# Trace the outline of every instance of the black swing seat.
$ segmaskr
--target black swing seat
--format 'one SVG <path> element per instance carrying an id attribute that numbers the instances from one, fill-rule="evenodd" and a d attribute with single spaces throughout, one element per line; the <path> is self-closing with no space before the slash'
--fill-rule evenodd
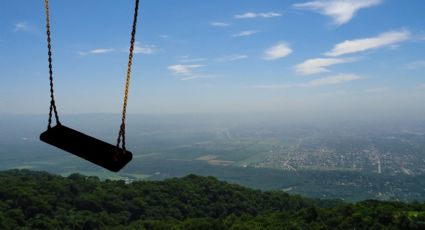
<path id="1" fill-rule="evenodd" d="M 77 131 L 61 125 L 57 125 L 40 134 L 40 140 L 64 150 L 109 170 L 115 172 L 117 172 L 125 166 L 128 162 L 132 160 L 132 153 L 128 151 L 124 151 L 120 148 Z"/>

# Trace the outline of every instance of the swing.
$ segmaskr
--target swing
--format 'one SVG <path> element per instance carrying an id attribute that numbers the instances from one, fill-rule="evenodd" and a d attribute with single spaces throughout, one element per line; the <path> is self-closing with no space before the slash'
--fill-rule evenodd
<path id="1" fill-rule="evenodd" d="M 125 166 L 128 162 L 132 160 L 132 153 L 125 148 L 125 124 L 129 85 L 131 76 L 131 69 L 135 39 L 136 28 L 139 4 L 139 0 L 135 0 L 135 5 L 129 52 L 124 99 L 123 106 L 121 123 L 116 145 L 115 146 L 82 133 L 67 127 L 60 123 L 58 114 L 54 98 L 53 81 L 52 60 L 50 28 L 49 5 L 49 0 L 45 0 L 46 24 L 46 28 L 48 51 L 49 77 L 50 83 L 50 104 L 47 130 L 40 135 L 40 140 L 68 152 L 109 170 L 115 172 L 117 172 Z M 54 112 L 56 122 L 56 126 L 52 127 L 52 112 Z"/>

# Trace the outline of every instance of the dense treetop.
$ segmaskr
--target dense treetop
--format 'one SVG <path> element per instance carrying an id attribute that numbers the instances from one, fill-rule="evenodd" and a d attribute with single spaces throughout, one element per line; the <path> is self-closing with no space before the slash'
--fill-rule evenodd
<path id="1" fill-rule="evenodd" d="M 123 181 L 100 180 L 96 177 L 91 177 L 75 174 L 65 177 L 45 173 L 25 170 L 0 171 L 0 229 L 169 229 L 354 229 L 425 229 L 425 204 L 416 203 L 384 202 L 370 200 L 352 204 L 335 201 L 317 201 L 276 191 L 265 192 L 219 181 L 212 177 L 203 177 L 191 175 L 182 178 L 159 181 L 139 181 L 127 184 Z"/>

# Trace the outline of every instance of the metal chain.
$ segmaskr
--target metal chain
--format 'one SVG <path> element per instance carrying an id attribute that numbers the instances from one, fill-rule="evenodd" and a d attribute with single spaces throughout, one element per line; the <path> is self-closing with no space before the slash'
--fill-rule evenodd
<path id="1" fill-rule="evenodd" d="M 133 21 L 131 36 L 129 52 L 129 56 L 127 70 L 126 78 L 125 91 L 123 105 L 122 116 L 120 128 L 116 146 L 119 147 L 121 143 L 121 139 L 122 141 L 122 146 L 123 152 L 124 154 L 126 150 L 125 143 L 126 145 L 125 136 L 125 125 L 126 115 L 128 96 L 129 89 L 131 76 L 131 68 L 133 60 L 133 55 L 135 40 L 136 29 L 138 13 L 139 5 L 139 0 L 135 0 L 135 5 Z"/>
<path id="2" fill-rule="evenodd" d="M 128 97 L 131 75 L 131 70 L 135 40 L 138 13 L 140 0 L 136 0 L 135 5 L 133 21 L 131 36 L 129 53 L 129 57 L 127 69 L 125 89 L 122 116 L 119 134 L 117 140 L 117 147 L 119 147 L 122 140 L 122 149 L 126 152 L 125 143 L 125 125 L 127 105 Z M 53 81 L 53 74 L 51 44 L 50 20 L 49 13 L 49 0 L 45 0 L 46 22 L 46 28 L 48 48 L 49 75 L 50 85 L 50 98 L 51 96 L 50 107 L 48 124 L 48 128 L 51 128 L 52 116 L 52 112 L 54 112 L 55 117 L 57 125 L 61 125 L 57 111 L 54 98 Z"/>
<path id="3" fill-rule="evenodd" d="M 50 89 L 50 99 L 51 97 L 50 104 L 49 112 L 48 125 L 48 129 L 51 128 L 52 118 L 52 111 L 53 109 L 57 125 L 61 125 L 57 111 L 54 98 L 53 79 L 52 55 L 51 46 L 51 37 L 50 26 L 49 5 L 49 0 L 45 0 L 45 4 L 46 22 L 46 32 L 47 36 L 48 52 L 49 73 Z"/>

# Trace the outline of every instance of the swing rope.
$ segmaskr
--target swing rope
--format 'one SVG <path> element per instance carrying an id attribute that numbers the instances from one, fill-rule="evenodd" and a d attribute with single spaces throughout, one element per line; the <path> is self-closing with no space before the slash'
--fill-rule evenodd
<path id="1" fill-rule="evenodd" d="M 131 36 L 129 52 L 129 57 L 128 61 L 126 78 L 125 91 L 123 102 L 123 106 L 121 123 L 116 145 L 118 148 L 121 143 L 121 139 L 122 141 L 122 147 L 124 154 L 126 151 L 125 143 L 126 145 L 125 136 L 125 125 L 126 115 L 128 96 L 130 84 L 131 74 L 131 68 L 133 60 L 133 55 L 135 40 L 138 13 L 139 5 L 139 0 L 135 0 L 135 5 L 133 21 Z"/>
<path id="2" fill-rule="evenodd" d="M 52 112 L 54 112 L 56 123 L 57 125 L 61 125 L 58 114 L 56 106 L 54 97 L 53 76 L 52 58 L 51 43 L 50 21 L 49 10 L 49 0 L 45 0 L 46 23 L 47 42 L 48 46 L 48 57 L 49 71 L 50 91 L 50 99 L 51 97 L 50 104 L 49 112 L 48 125 L 48 129 L 52 128 L 51 127 L 52 119 Z"/>
<path id="3" fill-rule="evenodd" d="M 125 125 L 126 118 L 126 114 L 128 97 L 130 84 L 131 74 L 131 68 L 133 61 L 133 54 L 135 42 L 136 29 L 137 25 L 137 21 L 139 6 L 139 0 L 135 0 L 135 4 L 131 36 L 127 69 L 126 77 L 125 90 L 123 102 L 123 107 L 122 112 L 121 123 L 116 146 L 119 148 L 121 144 L 124 154 L 126 151 L 126 146 L 125 133 L 126 123 Z M 53 76 L 52 53 L 50 24 L 49 5 L 49 0 L 45 0 L 46 24 L 47 41 L 48 49 L 49 78 L 50 84 L 50 103 L 48 123 L 48 129 L 51 129 L 52 118 L 53 112 L 55 117 L 56 123 L 57 125 L 61 125 L 58 114 L 54 97 Z"/>

